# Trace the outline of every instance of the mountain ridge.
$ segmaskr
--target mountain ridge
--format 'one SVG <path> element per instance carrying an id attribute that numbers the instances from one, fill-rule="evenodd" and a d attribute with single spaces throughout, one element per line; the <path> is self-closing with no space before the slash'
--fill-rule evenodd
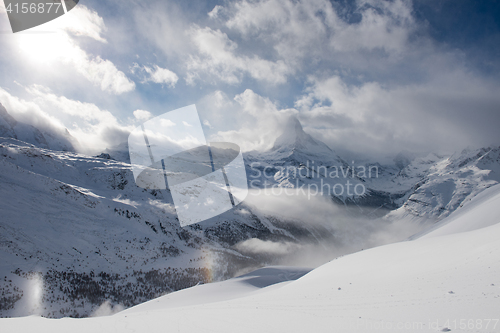
<path id="1" fill-rule="evenodd" d="M 68 130 L 66 129 L 61 133 L 50 132 L 41 130 L 34 126 L 17 121 L 13 116 L 9 114 L 5 107 L 0 102 L 0 137 L 8 137 L 29 143 L 42 148 L 46 148 L 55 150 L 76 152 L 75 145 L 77 142 L 75 138 L 71 136 Z"/>

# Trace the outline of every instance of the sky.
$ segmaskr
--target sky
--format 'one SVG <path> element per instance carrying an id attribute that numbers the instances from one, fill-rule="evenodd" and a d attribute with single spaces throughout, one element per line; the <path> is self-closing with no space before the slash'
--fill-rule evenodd
<path id="1" fill-rule="evenodd" d="M 93 154 L 126 141 L 130 131 L 152 117 L 195 103 L 209 141 L 229 141 L 239 144 L 244 151 L 269 149 L 289 117 L 298 117 L 306 131 L 340 153 L 370 157 L 394 155 L 401 151 L 451 153 L 467 147 L 474 148 L 500 144 L 500 1 L 404 0 L 327 0 L 149 1 L 81 0 L 77 7 L 62 17 L 24 32 L 12 33 L 4 7 L 0 0 L 0 101 L 14 118 L 49 131 L 60 132 L 66 128 L 79 141 L 79 151 Z"/>

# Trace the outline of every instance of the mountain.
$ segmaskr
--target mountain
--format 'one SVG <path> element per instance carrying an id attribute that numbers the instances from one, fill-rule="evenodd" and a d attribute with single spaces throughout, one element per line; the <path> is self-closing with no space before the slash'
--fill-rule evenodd
<path id="1" fill-rule="evenodd" d="M 295 118 L 290 118 L 284 127 L 283 133 L 276 141 L 272 149 L 265 152 L 250 152 L 245 157 L 249 182 L 249 187 L 260 189 L 267 188 L 320 189 L 321 194 L 331 197 L 334 201 L 347 207 L 354 212 L 375 217 L 379 217 L 391 211 L 386 217 L 390 220 L 407 219 L 423 222 L 443 219 L 463 204 L 485 189 L 500 182 L 500 147 L 492 147 L 477 149 L 470 149 L 448 156 L 431 153 L 427 155 L 402 152 L 395 157 L 393 165 L 381 165 L 377 163 L 358 164 L 354 161 L 348 163 L 341 158 L 328 146 L 305 133 L 299 121 Z M 358 187 L 358 194 L 353 190 Z"/>
<path id="2" fill-rule="evenodd" d="M 330 198 L 340 204 L 352 208 L 353 212 L 378 217 L 388 209 L 393 209 L 398 207 L 394 202 L 403 195 L 398 192 L 394 193 L 369 187 L 371 178 L 379 179 L 379 173 L 385 170 L 379 164 L 358 164 L 354 161 L 348 163 L 336 154 L 332 149 L 322 142 L 305 133 L 298 119 L 291 117 L 283 128 L 283 133 L 279 136 L 270 150 L 263 152 L 250 152 L 245 155 L 250 188 L 289 188 L 299 190 L 303 189 L 310 190 Z M 383 175 L 386 182 L 386 175 Z"/>
<path id="3" fill-rule="evenodd" d="M 500 182 L 500 147 L 490 147 L 474 150 L 465 150 L 450 156 L 441 156 L 433 154 L 415 159 L 388 182 L 378 185 L 380 190 L 398 190 L 405 193 L 398 202 L 400 208 L 390 213 L 388 217 L 395 219 L 409 218 L 419 220 L 432 220 L 436 221 L 442 219 L 450 214 L 484 190 Z"/>
<path id="4" fill-rule="evenodd" d="M 440 223 L 486 189 L 499 183 L 499 147 L 463 151 L 452 156 L 430 155 L 422 157 L 414 157 L 399 165 L 364 164 L 346 163 L 329 147 L 305 133 L 297 119 L 291 119 L 272 148 L 265 152 L 252 152 L 244 156 L 249 184 L 252 189 L 325 190 L 322 201 L 306 196 L 291 198 L 286 192 L 276 202 L 265 196 L 257 200 L 248 200 L 221 215 L 201 223 L 181 228 L 168 190 L 146 190 L 135 186 L 131 165 L 119 159 L 126 159 L 126 146 L 119 146 L 96 157 L 65 151 L 44 148 L 41 140 L 35 145 L 18 140 L 22 128 L 36 134 L 35 129 L 18 123 L 8 113 L 2 112 L 2 134 L 9 136 L 0 140 L 0 255 L 4 263 L 0 267 L 0 317 L 42 314 L 47 317 L 88 316 L 102 304 L 120 305 L 129 307 L 161 295 L 202 283 L 221 281 L 256 268 L 298 258 L 309 263 L 314 260 L 323 262 L 334 257 L 382 243 L 372 240 L 378 230 L 393 226 L 400 231 L 406 219 L 412 220 L 411 230 L 420 230 L 427 220 Z M 363 184 L 365 191 L 358 195 L 334 193 L 335 189 L 349 190 L 348 183 L 352 192 Z M 269 212 L 262 207 L 266 203 L 277 204 L 279 209 Z M 364 168 L 367 174 L 372 166 L 374 174 L 362 176 L 359 172 Z M 401 239 L 408 236 L 398 232 L 392 239 Z"/>
<path id="5" fill-rule="evenodd" d="M 129 152 L 128 142 L 124 142 L 122 143 L 109 148 L 105 149 L 103 153 L 109 155 L 110 158 L 126 163 L 130 163 L 130 159 Z"/>
<path id="6" fill-rule="evenodd" d="M 313 160 L 320 164 L 339 165 L 347 165 L 332 149 L 322 142 L 315 139 L 310 135 L 304 132 L 301 124 L 297 118 L 291 117 L 284 125 L 282 134 L 277 138 L 272 148 L 262 156 L 265 157 L 271 157 L 274 159 L 283 159 L 294 160 L 300 163 L 309 160 Z"/>
<path id="7" fill-rule="evenodd" d="M 30 125 L 18 121 L 8 113 L 5 107 L 0 102 L 0 137 L 8 137 L 32 144 L 38 147 L 63 151 L 75 151 L 74 144 L 76 143 L 76 139 L 72 137 L 67 129 L 63 132 L 58 133 L 53 131 L 44 131 Z"/>
<path id="8" fill-rule="evenodd" d="M 301 332 L 305 331 L 324 332 L 338 331 L 348 332 L 397 331 L 440 332 L 495 332 L 499 330 L 498 309 L 500 290 L 498 257 L 500 253 L 500 188 L 498 184 L 464 205 L 463 209 L 451 214 L 438 227 L 417 239 L 378 247 L 338 258 L 317 268 L 302 276 L 307 270 L 279 267 L 271 267 L 217 284 L 201 285 L 164 296 L 113 315 L 86 319 L 51 320 L 35 316 L 11 319 L 0 319 L 0 323 L 6 332 L 30 332 L 34 329 L 50 332 L 74 332 L 105 331 L 134 332 L 149 330 L 165 330 L 166 325 L 180 332 L 214 331 L 219 332 Z"/>
<path id="9" fill-rule="evenodd" d="M 300 222 L 267 215 L 244 203 L 229 211 L 210 220 L 183 228 L 179 224 L 169 190 L 146 190 L 135 186 L 131 165 L 104 157 L 92 157 L 75 153 L 44 149 L 10 138 L 0 138 L 0 254 L 3 263 L 0 267 L 0 290 L 0 315 L 4 317 L 39 313 L 49 317 L 87 316 L 105 300 L 128 307 L 148 300 L 165 293 L 202 283 L 223 280 L 273 261 L 277 258 L 241 250 L 236 246 L 245 240 L 258 239 L 276 244 L 301 244 L 325 241 L 333 237 L 333 227 L 318 225 L 304 225 Z M 43 301 L 40 306 L 33 305 L 31 295 L 37 283 L 43 284 Z"/>
<path id="10" fill-rule="evenodd" d="M 338 156 L 331 148 L 304 132 L 299 120 L 293 117 L 288 120 L 283 128 L 283 133 L 278 137 L 270 150 L 263 152 L 250 152 L 245 155 L 245 159 L 250 186 L 262 188 L 271 187 L 280 187 L 297 188 L 322 181 L 332 185 L 342 182 L 342 178 L 353 178 L 348 170 L 349 165 Z M 340 167 L 349 174 L 345 177 L 333 175 L 329 178 L 329 174 L 334 168 L 338 171 Z"/>

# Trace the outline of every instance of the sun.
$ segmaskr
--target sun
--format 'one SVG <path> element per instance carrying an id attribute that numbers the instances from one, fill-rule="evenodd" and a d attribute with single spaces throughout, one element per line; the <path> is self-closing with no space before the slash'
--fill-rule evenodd
<path id="1" fill-rule="evenodd" d="M 67 34 L 66 32 L 62 31 L 41 32 L 33 31 L 29 31 L 25 33 L 20 33 L 16 36 L 18 40 L 17 42 L 22 55 L 22 56 L 30 61 L 47 65 L 51 65 L 65 59 L 74 56 L 76 51 L 78 48 Z"/>

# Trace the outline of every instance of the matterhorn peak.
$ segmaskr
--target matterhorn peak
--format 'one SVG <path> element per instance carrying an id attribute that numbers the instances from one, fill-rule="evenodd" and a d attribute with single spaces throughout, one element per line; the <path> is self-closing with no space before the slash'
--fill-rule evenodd
<path id="1" fill-rule="evenodd" d="M 320 164 L 335 165 L 339 164 L 340 165 L 345 163 L 335 152 L 324 143 L 314 138 L 303 130 L 302 124 L 300 122 L 294 115 L 284 122 L 282 133 L 276 140 L 273 147 L 269 151 L 264 154 L 265 158 L 269 160 L 292 159 L 305 164 L 308 160 L 313 161 L 313 160 Z"/>
<path id="2" fill-rule="evenodd" d="M 333 151 L 323 143 L 314 139 L 313 137 L 308 134 L 304 132 L 303 128 L 299 120 L 295 116 L 291 116 L 285 123 L 282 133 L 276 140 L 272 149 L 273 150 L 299 150 L 313 152 L 319 149 L 323 152 L 327 152 L 331 153 Z"/>

